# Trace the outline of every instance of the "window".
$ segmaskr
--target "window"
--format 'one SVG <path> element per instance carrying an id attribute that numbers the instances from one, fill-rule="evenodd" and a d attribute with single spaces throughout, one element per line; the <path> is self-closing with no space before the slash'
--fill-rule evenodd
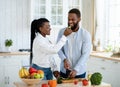
<path id="1" fill-rule="evenodd" d="M 31 14 L 31 19 L 36 19 L 41 17 L 45 17 L 46 13 L 46 0 L 31 0 L 31 12 L 32 16 Z"/>
<path id="2" fill-rule="evenodd" d="M 111 44 L 112 48 L 112 49 L 119 48 L 120 48 L 120 18 L 119 14 L 120 16 L 120 10 L 119 12 L 120 6 L 120 0 L 96 0 L 96 18 L 97 22 L 96 27 L 96 37 L 98 40 L 99 38 L 102 44 L 102 46 L 106 47 L 107 46 L 109 45 L 110 46 Z"/>
<path id="3" fill-rule="evenodd" d="M 69 9 L 74 8 L 80 8 L 81 4 L 80 6 L 80 0 L 69 0 L 68 5 L 69 3 Z"/>
<path id="4" fill-rule="evenodd" d="M 72 8 L 77 8 L 81 10 L 81 6 L 80 8 L 81 4 L 80 6 L 82 0 L 31 0 L 31 21 L 35 19 L 37 19 L 43 17 L 47 18 L 50 22 L 51 24 L 50 23 L 51 27 L 51 33 L 49 38 L 51 41 L 51 42 L 55 43 L 57 38 L 58 33 L 61 28 L 68 26 L 68 22 L 67 24 L 68 18 L 68 11 Z"/>
<path id="5" fill-rule="evenodd" d="M 43 17 L 45 17 L 50 20 L 51 25 L 56 26 L 63 26 L 67 25 L 67 14 L 69 10 L 69 9 L 74 8 L 80 8 L 81 4 L 80 6 L 80 1 L 82 0 L 31 0 L 31 15 L 32 13 L 31 18 L 32 20 L 35 19 Z"/>
<path id="6" fill-rule="evenodd" d="M 53 19 L 55 20 L 51 21 L 52 26 L 53 25 L 62 25 L 63 23 L 63 4 L 62 0 L 51 0 L 51 20 Z"/>
<path id="7" fill-rule="evenodd" d="M 115 45 L 116 45 L 120 44 L 120 10 L 119 12 L 120 6 L 120 0 L 108 0 L 108 3 L 107 7 L 108 9 L 106 14 L 109 16 L 107 18 L 108 22 L 106 26 L 108 27 L 108 30 L 106 31 L 110 32 L 106 35 L 108 36 L 107 39 L 114 42 L 112 43 Z"/>

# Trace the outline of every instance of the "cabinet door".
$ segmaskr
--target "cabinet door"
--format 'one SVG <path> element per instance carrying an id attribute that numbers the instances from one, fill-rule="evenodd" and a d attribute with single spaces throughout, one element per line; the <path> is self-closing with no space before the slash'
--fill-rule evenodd
<path id="1" fill-rule="evenodd" d="M 101 73 L 103 77 L 102 81 L 105 82 L 109 83 L 113 86 L 111 87 L 119 87 L 120 85 L 119 79 L 120 77 L 119 72 L 120 74 L 120 62 L 117 62 L 113 60 L 108 60 L 103 58 L 99 58 L 91 57 L 88 62 L 88 71 L 89 73 L 100 72 Z"/>
<path id="2" fill-rule="evenodd" d="M 16 56 L 3 56 L 0 60 L 1 60 L 0 63 L 0 72 L 3 74 L 0 74 L 1 77 L 3 77 L 3 79 L 0 79 L 0 85 L 2 83 L 3 86 L 0 86 L 1 87 L 15 87 L 14 84 L 14 82 L 18 82 L 22 80 L 19 78 L 19 72 L 20 68 L 24 65 L 25 66 L 29 66 L 29 56 L 27 55 L 18 55 Z M 1 67 L 2 65 L 2 69 Z"/>
<path id="3" fill-rule="evenodd" d="M 15 56 L 11 56 L 11 60 L 9 57 L 9 60 L 6 61 L 10 63 L 8 64 L 6 64 L 5 72 L 5 76 L 8 77 L 8 82 L 7 87 L 15 87 L 14 82 L 16 82 L 17 80 L 17 82 L 21 81 L 20 77 L 19 76 L 19 71 L 22 66 L 29 66 L 29 56 L 27 55 L 19 55 Z M 8 67 L 8 65 L 9 65 L 9 66 Z"/>
<path id="4" fill-rule="evenodd" d="M 5 83 L 6 85 L 4 74 L 4 67 L 0 65 L 0 87 L 4 87 Z"/>
<path id="5" fill-rule="evenodd" d="M 99 67 L 99 65 L 98 65 L 100 61 L 99 60 L 98 58 L 93 58 L 93 57 L 89 59 L 87 65 L 87 69 L 89 73 L 100 72 Z M 99 61 L 99 62 L 98 63 L 98 61 Z"/>
<path id="6" fill-rule="evenodd" d="M 4 62 L 3 64 L 4 60 L 3 62 L 3 56 L 0 56 L 0 87 L 5 87 L 6 82 L 6 78 L 4 76 Z"/>
<path id="7" fill-rule="evenodd" d="M 5 87 L 15 87 L 14 82 L 17 81 L 21 81 L 19 77 L 19 72 L 18 74 L 20 67 L 21 66 L 16 66 L 18 65 L 14 66 L 9 66 L 5 67 L 5 73 L 6 81 L 7 83 Z"/>
<path id="8" fill-rule="evenodd" d="M 108 81 L 111 83 L 112 87 L 120 87 L 120 79 L 119 81 L 120 77 L 120 74 L 119 76 L 120 70 L 120 62 L 115 61 L 111 61 L 112 63 L 112 67 L 111 65 L 110 72 L 109 79 L 112 79 Z"/>

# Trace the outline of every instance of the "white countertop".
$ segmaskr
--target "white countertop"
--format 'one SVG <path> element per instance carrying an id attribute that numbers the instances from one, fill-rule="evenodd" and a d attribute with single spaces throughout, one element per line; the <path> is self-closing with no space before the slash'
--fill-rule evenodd
<path id="1" fill-rule="evenodd" d="M 110 53 L 104 52 L 100 52 L 92 51 L 90 55 L 91 56 L 98 58 L 103 58 L 108 60 L 112 60 L 120 62 L 120 57 L 111 57 L 112 54 Z M 19 52 L 0 52 L 0 56 L 8 56 L 21 55 L 30 55 L 30 52 L 21 52 L 17 51 Z"/>
<path id="2" fill-rule="evenodd" d="M 104 58 L 102 59 L 112 60 L 120 62 L 120 57 L 111 57 L 112 53 L 104 52 L 100 52 L 95 51 L 91 52 L 90 56 L 92 56 L 98 58 Z"/>
<path id="3" fill-rule="evenodd" d="M 0 56 L 7 56 L 20 55 L 30 55 L 30 52 L 21 52 L 17 51 L 19 52 L 0 52 Z"/>

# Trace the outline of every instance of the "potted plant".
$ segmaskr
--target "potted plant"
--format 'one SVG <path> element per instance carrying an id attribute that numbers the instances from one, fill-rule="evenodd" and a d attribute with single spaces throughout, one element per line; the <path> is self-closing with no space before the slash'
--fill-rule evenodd
<path id="1" fill-rule="evenodd" d="M 7 51 L 10 51 L 10 47 L 13 45 L 13 41 L 10 39 L 6 39 L 5 42 L 5 46 Z"/>

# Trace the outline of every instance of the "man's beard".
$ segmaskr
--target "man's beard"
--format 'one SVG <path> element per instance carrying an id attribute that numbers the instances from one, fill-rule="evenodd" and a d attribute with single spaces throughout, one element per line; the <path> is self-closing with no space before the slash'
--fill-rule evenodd
<path id="1" fill-rule="evenodd" d="M 75 25 L 71 27 L 71 30 L 75 30 L 77 28 L 78 24 L 78 22 L 75 24 L 73 24 Z M 69 23 L 68 25 L 70 26 Z"/>

